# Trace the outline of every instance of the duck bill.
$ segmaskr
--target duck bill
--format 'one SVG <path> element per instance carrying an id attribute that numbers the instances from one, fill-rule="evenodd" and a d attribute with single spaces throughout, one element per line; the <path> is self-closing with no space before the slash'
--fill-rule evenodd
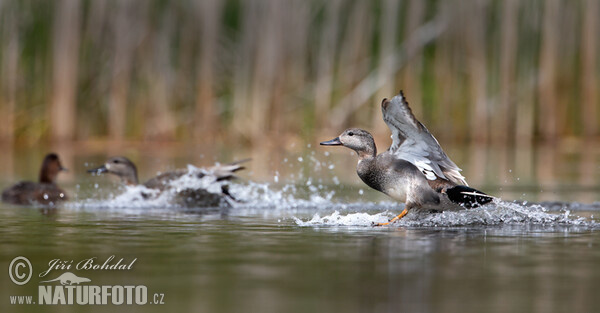
<path id="1" fill-rule="evenodd" d="M 340 141 L 339 137 L 337 137 L 333 139 L 328 141 L 321 142 L 320 145 L 327 146 L 337 146 L 342 145 L 341 141 Z"/>
<path id="2" fill-rule="evenodd" d="M 105 165 L 100 166 L 100 167 L 88 170 L 86 171 L 89 173 L 99 174 L 108 172 L 108 170 Z"/>

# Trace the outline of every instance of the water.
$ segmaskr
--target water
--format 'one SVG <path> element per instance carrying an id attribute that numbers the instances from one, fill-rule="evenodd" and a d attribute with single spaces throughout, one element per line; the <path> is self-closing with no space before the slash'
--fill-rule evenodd
<path id="1" fill-rule="evenodd" d="M 535 194 L 528 197 L 548 201 L 526 202 L 532 200 L 502 201 L 474 210 L 428 214 L 412 212 L 398 223 L 387 227 L 372 227 L 373 223 L 386 221 L 401 211 L 402 206 L 344 177 L 346 154 L 326 155 L 305 153 L 283 157 L 278 170 L 263 176 L 251 168 L 243 177 L 264 182 L 256 183 L 244 179 L 231 187 L 232 193 L 245 202 L 227 210 L 181 208 L 170 204 L 167 197 L 147 201 L 138 197 L 140 189 L 118 187 L 107 178 L 83 175 L 84 161 L 74 158 L 74 178 L 65 184 L 75 200 L 56 208 L 22 207 L 0 204 L 0 266 L 4 273 L 15 256 L 27 256 L 34 269 L 34 278 L 23 286 L 16 286 L 5 273 L 0 286 L 0 312 L 120 311 L 164 312 L 482 312 L 597 312 L 600 306 L 600 205 L 594 202 L 562 201 Z M 42 278 L 36 277 L 54 259 L 81 261 L 96 256 L 99 263 L 113 255 L 127 263 L 137 259 L 129 271 L 73 270 L 78 276 L 89 278 L 93 285 L 145 285 L 151 302 L 155 295 L 164 295 L 163 304 L 106 306 L 84 305 L 11 305 L 9 295 L 33 295 L 36 301 Z M 48 273 L 49 278 L 58 277 L 64 270 Z M 87 156 L 93 160 L 97 165 L 99 157 Z"/>

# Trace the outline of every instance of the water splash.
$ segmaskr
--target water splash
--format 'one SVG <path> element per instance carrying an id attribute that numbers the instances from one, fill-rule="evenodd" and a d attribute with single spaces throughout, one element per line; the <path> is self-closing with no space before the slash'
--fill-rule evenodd
<path id="1" fill-rule="evenodd" d="M 309 206 L 313 207 L 334 204 L 333 199 L 336 192 L 329 190 L 309 185 L 303 185 L 287 184 L 279 186 L 273 186 L 267 183 L 259 183 L 249 182 L 245 184 L 238 184 L 236 183 L 230 184 L 230 192 L 239 202 L 233 204 L 234 207 L 275 208 L 290 208 L 305 207 Z"/>
<path id="2" fill-rule="evenodd" d="M 293 218 L 296 224 L 300 226 L 371 226 L 377 223 L 385 223 L 394 216 L 391 212 L 383 212 L 374 214 L 362 213 L 352 213 L 345 215 L 340 214 L 337 210 L 331 214 L 321 217 L 319 213 L 316 213 L 310 220 L 304 221 L 294 216 Z"/>
<path id="3" fill-rule="evenodd" d="M 205 190 L 211 193 L 218 194 L 222 193 L 222 186 L 227 183 L 218 181 L 203 169 L 188 165 L 187 172 L 179 177 L 167 182 L 162 190 L 148 188 L 142 185 L 130 186 L 121 186 L 116 190 L 121 192 L 115 195 L 110 193 L 104 197 L 81 200 L 66 205 L 78 208 L 142 208 L 146 209 L 157 208 L 161 208 L 165 209 L 182 207 L 181 202 L 182 192 L 189 190 Z"/>
<path id="4" fill-rule="evenodd" d="M 299 164 L 303 167 L 286 178 L 277 171 L 273 183 L 237 182 L 217 182 L 210 176 L 199 178 L 197 174 L 204 170 L 188 165 L 188 173 L 170 182 L 167 189 L 161 192 L 141 186 L 120 187 L 116 193 L 90 199 L 76 201 L 66 205 L 77 208 L 97 208 L 135 211 L 146 214 L 150 210 L 176 211 L 182 207 L 174 199 L 181 190 L 201 188 L 219 194 L 223 184 L 228 184 L 230 193 L 239 202 L 232 202 L 232 209 L 229 213 L 235 215 L 245 215 L 260 214 L 271 216 L 288 223 L 290 219 L 298 226 L 345 226 L 370 227 L 374 224 L 386 222 L 402 210 L 403 204 L 392 202 L 363 202 L 364 189 L 358 189 L 353 193 L 336 194 L 339 182 L 332 172 L 334 166 L 328 161 L 319 161 L 314 155 L 314 151 L 303 156 L 284 161 L 287 164 Z M 600 228 L 600 223 L 597 219 L 580 217 L 570 212 L 589 211 L 594 212 L 600 210 L 600 205 L 584 206 L 577 203 L 545 203 L 537 204 L 497 201 L 495 203 L 479 208 L 454 212 L 430 213 L 414 211 L 389 227 L 449 227 L 511 225 L 573 225 L 592 228 Z M 333 180 L 334 185 L 326 185 L 318 175 L 311 175 L 318 172 Z M 308 167 L 312 174 L 304 174 Z M 201 208 L 197 208 L 201 212 L 205 211 Z M 354 198 L 348 199 L 348 194 Z"/>
<path id="5" fill-rule="evenodd" d="M 547 208 L 537 204 L 530 205 L 501 201 L 474 209 L 451 212 L 431 213 L 419 211 L 410 212 L 401 220 L 389 225 L 389 227 L 449 227 L 472 226 L 517 225 L 562 225 L 583 226 L 595 228 L 600 228 L 600 223 L 595 222 L 572 214 L 568 210 L 561 212 L 549 212 Z M 300 226 L 372 226 L 377 223 L 386 222 L 395 215 L 387 211 L 375 214 L 361 213 L 351 213 L 343 215 L 336 211 L 331 214 L 322 217 L 318 212 L 309 220 L 304 221 L 294 216 L 295 223 Z"/>

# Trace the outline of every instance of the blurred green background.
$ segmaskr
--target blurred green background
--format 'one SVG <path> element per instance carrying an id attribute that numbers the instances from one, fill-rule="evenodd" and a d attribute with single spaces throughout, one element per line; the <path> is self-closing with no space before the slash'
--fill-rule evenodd
<path id="1" fill-rule="evenodd" d="M 0 7 L 1 82 L 0 87 L 0 136 L 2 143 L 31 145 L 52 140 L 183 141 L 206 142 L 218 140 L 253 146 L 267 139 L 293 138 L 310 141 L 323 134 L 336 134 L 348 126 L 362 126 L 382 137 L 388 133 L 380 117 L 379 102 L 403 89 L 416 114 L 440 140 L 508 144 L 526 144 L 537 141 L 598 136 L 598 1 L 515 1 L 476 0 L 472 1 L 344 1 L 266 0 L 145 1 L 141 0 L 53 1 L 2 1 Z"/>

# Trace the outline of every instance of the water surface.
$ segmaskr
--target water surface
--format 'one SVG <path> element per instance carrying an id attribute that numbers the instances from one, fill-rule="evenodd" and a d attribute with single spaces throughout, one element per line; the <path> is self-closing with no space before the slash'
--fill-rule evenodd
<path id="1" fill-rule="evenodd" d="M 173 312 L 186 311 L 209 312 L 596 312 L 600 306 L 600 208 L 594 188 L 584 188 L 588 201 L 561 201 L 561 195 L 545 198 L 528 190 L 526 199 L 500 202 L 475 210 L 437 214 L 412 213 L 392 227 L 373 227 L 371 223 L 385 221 L 401 210 L 402 206 L 369 190 L 345 176 L 346 154 L 309 153 L 283 156 L 279 172 L 265 170 L 269 175 L 260 175 L 251 166 L 244 179 L 231 188 L 245 203 L 226 210 L 174 207 L 168 203 L 136 201 L 109 179 L 81 174 L 87 165 L 77 157 L 73 158 L 75 172 L 71 182 L 64 183 L 74 200 L 57 208 L 22 207 L 0 204 L 0 266 L 6 274 L 0 285 L 0 308 L 2 312 L 104 311 Z M 45 306 L 10 305 L 10 295 L 37 295 L 40 278 L 35 276 L 57 258 L 76 261 L 93 257 L 104 260 L 113 255 L 128 261 L 138 258 L 130 271 L 74 271 L 78 276 L 87 277 L 96 285 L 145 285 L 149 295 L 164 294 L 164 304 L 90 306 L 69 305 Z M 5 272 L 15 256 L 26 256 L 35 270 L 34 278 L 24 286 L 14 285 Z M 89 167 L 100 162 L 101 156 L 90 156 Z M 55 278 L 64 271 L 53 271 L 48 277 Z M 183 161 L 172 161 L 173 167 L 187 163 Z M 541 204 L 522 203 L 537 199 Z M 498 188 L 494 194 L 506 197 Z"/>

